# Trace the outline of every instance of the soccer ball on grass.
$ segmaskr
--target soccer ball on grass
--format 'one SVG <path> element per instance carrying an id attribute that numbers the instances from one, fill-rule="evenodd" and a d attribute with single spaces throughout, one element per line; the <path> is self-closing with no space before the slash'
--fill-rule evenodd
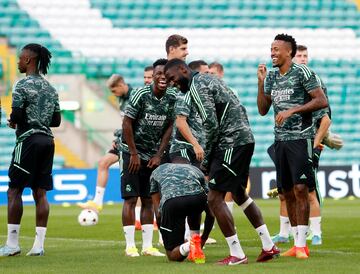
<path id="1" fill-rule="evenodd" d="M 78 221 L 81 226 L 89 226 L 96 225 L 98 222 L 98 216 L 97 212 L 91 209 L 85 209 L 83 210 L 82 210 L 78 217 Z"/>

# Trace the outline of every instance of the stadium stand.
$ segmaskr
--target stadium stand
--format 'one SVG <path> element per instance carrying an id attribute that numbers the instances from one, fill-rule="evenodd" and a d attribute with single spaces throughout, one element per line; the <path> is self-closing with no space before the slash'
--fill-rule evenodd
<path id="1" fill-rule="evenodd" d="M 103 79 L 116 72 L 121 74 L 134 86 L 142 86 L 142 69 L 156 59 L 165 55 L 164 42 L 169 34 L 181 33 L 189 39 L 190 59 L 204 59 L 209 62 L 216 60 L 221 62 L 225 68 L 225 81 L 239 93 L 239 97 L 246 107 L 256 140 L 256 147 L 252 166 L 267 166 L 272 164 L 266 153 L 266 149 L 273 140 L 272 130 L 273 124 L 268 117 L 260 117 L 257 111 L 256 100 L 257 86 L 256 69 L 259 62 L 269 62 L 269 50 L 271 41 L 277 33 L 286 32 L 293 35 L 299 43 L 308 45 L 311 62 L 310 66 L 323 80 L 327 86 L 333 113 L 333 121 L 332 130 L 342 136 L 345 142 L 344 148 L 338 152 L 327 150 L 322 157 L 322 165 L 343 165 L 359 162 L 360 138 L 360 27 L 360 13 L 354 2 L 325 0 L 307 1 L 251 0 L 187 1 L 154 0 L 150 1 L 82 0 L 45 1 L 35 0 L 0 0 L 0 35 L 7 37 L 11 46 L 18 47 L 30 41 L 40 41 L 49 47 L 54 53 L 53 67 L 50 72 L 64 74 L 83 73 L 90 79 Z"/>

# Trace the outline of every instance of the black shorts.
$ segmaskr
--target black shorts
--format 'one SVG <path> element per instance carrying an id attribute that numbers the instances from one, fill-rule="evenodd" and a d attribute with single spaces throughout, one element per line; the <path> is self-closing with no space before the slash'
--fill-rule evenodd
<path id="1" fill-rule="evenodd" d="M 209 173 L 210 178 L 209 183 L 209 188 L 217 191 L 224 192 L 230 192 L 237 196 L 242 195 L 246 191 L 247 183 L 249 175 L 249 168 L 251 160 L 254 150 L 254 143 L 252 143 L 237 147 L 236 147 L 222 151 L 213 153 L 210 166 Z"/>
<path id="2" fill-rule="evenodd" d="M 108 154 L 109 153 L 116 155 L 118 158 L 120 154 L 120 153 L 118 149 L 114 148 L 112 148 L 108 150 Z"/>
<path id="3" fill-rule="evenodd" d="M 176 247 L 184 243 L 185 225 L 185 218 L 189 216 L 196 216 L 200 214 L 205 210 L 207 202 L 207 197 L 204 192 L 200 194 L 185 196 L 177 197 L 167 200 L 162 207 L 160 231 L 162 235 L 165 249 L 171 251 Z"/>
<path id="4" fill-rule="evenodd" d="M 201 163 L 196 159 L 196 155 L 193 149 L 181 149 L 181 150 L 171 153 L 170 154 L 170 158 L 171 162 L 176 161 L 176 159 L 181 158 L 187 160 L 188 163 L 199 168 Z"/>
<path id="5" fill-rule="evenodd" d="M 11 162 L 8 173 L 10 179 L 9 186 L 11 188 L 20 188 L 29 187 L 33 189 L 41 188 L 47 190 L 53 190 L 53 185 L 52 170 L 54 154 L 54 142 L 52 137 L 44 134 L 33 134 L 21 142 L 17 143 L 14 149 Z"/>
<path id="6" fill-rule="evenodd" d="M 302 140 L 280 141 L 275 141 L 275 161 L 277 176 L 277 182 L 278 188 L 281 188 L 286 191 L 291 189 L 296 184 L 304 184 L 308 186 L 310 192 L 315 189 L 315 172 L 314 174 L 312 155 L 313 157 L 313 141 L 310 139 L 300 139 Z"/>
<path id="7" fill-rule="evenodd" d="M 163 156 L 162 156 L 160 165 L 167 163 L 171 163 L 170 154 L 169 149 L 170 151 L 170 145 L 168 145 L 165 150 Z"/>
<path id="8" fill-rule="evenodd" d="M 130 160 L 130 154 L 123 152 L 122 154 L 123 162 L 123 166 L 121 174 L 121 194 L 123 199 L 134 197 L 150 197 L 150 177 L 154 169 L 147 168 L 148 161 L 141 160 L 141 165 L 139 170 L 137 174 L 131 174 L 128 172 L 128 168 Z"/>

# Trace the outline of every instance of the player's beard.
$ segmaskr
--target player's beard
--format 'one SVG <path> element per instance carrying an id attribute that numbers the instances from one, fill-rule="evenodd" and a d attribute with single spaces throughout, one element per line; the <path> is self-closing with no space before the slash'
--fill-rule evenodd
<path id="1" fill-rule="evenodd" d="M 189 87 L 189 79 L 184 76 L 181 76 L 178 81 L 178 87 L 182 93 L 186 93 L 188 91 Z"/>

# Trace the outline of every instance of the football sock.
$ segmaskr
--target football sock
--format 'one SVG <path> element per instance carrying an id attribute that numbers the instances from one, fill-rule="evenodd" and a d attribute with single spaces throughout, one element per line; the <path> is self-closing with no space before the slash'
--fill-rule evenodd
<path id="1" fill-rule="evenodd" d="M 297 240 L 297 247 L 305 247 L 306 245 L 306 239 L 308 230 L 308 226 L 306 225 L 298 225 L 297 228 L 298 239 Z"/>
<path id="2" fill-rule="evenodd" d="M 96 186 L 95 196 L 93 201 L 97 204 L 101 206 L 103 205 L 103 199 L 105 191 L 105 188 L 103 187 Z"/>
<path id="3" fill-rule="evenodd" d="M 126 249 L 135 247 L 135 227 L 134 225 L 130 225 L 128 226 L 124 226 L 123 229 L 125 237 L 126 243 Z"/>
<path id="4" fill-rule="evenodd" d="M 290 226 L 290 222 L 288 217 L 280 216 L 280 229 L 279 236 L 287 238 L 289 237 Z"/>
<path id="5" fill-rule="evenodd" d="M 190 242 L 185 242 L 187 243 L 182 243 L 184 244 L 180 245 L 179 251 L 181 255 L 185 257 L 188 256 L 190 249 Z"/>
<path id="6" fill-rule="evenodd" d="M 36 227 L 36 233 L 35 240 L 33 246 L 33 248 L 43 249 L 44 247 L 44 242 L 47 229 L 46 227 Z"/>
<path id="7" fill-rule="evenodd" d="M 294 246 L 297 246 L 298 233 L 297 235 L 298 230 L 296 229 L 298 229 L 296 225 L 295 227 L 292 226 L 291 228 L 294 239 Z"/>
<path id="8" fill-rule="evenodd" d="M 266 251 L 267 251 L 271 250 L 274 245 L 274 244 L 272 241 L 268 230 L 266 224 L 262 224 L 264 225 L 259 226 L 256 230 L 262 242 L 262 248 Z"/>
<path id="9" fill-rule="evenodd" d="M 236 233 L 235 235 L 225 238 L 228 244 L 230 251 L 230 255 L 233 256 L 240 258 L 244 258 L 245 256 L 245 255 L 241 247 L 240 242 Z"/>
<path id="10" fill-rule="evenodd" d="M 7 238 L 6 245 L 12 248 L 14 248 L 18 246 L 19 245 L 18 241 L 19 237 L 20 224 L 8 224 L 8 233 Z"/>
<path id="11" fill-rule="evenodd" d="M 184 239 L 186 240 L 190 240 L 190 229 L 186 218 L 185 225 L 185 232 Z"/>
<path id="12" fill-rule="evenodd" d="M 135 219 L 136 221 L 140 221 L 140 218 L 141 206 L 136 206 L 135 209 Z"/>
<path id="13" fill-rule="evenodd" d="M 232 201 L 228 202 L 226 202 L 226 204 L 231 213 L 233 213 L 234 202 Z"/>
<path id="14" fill-rule="evenodd" d="M 153 235 L 154 225 L 152 224 L 143 224 L 142 227 L 142 243 L 143 241 L 142 248 L 144 250 L 152 247 L 152 243 Z"/>
<path id="15" fill-rule="evenodd" d="M 313 235 L 321 236 L 321 216 L 319 217 L 310 217 L 310 230 L 311 230 Z"/>

